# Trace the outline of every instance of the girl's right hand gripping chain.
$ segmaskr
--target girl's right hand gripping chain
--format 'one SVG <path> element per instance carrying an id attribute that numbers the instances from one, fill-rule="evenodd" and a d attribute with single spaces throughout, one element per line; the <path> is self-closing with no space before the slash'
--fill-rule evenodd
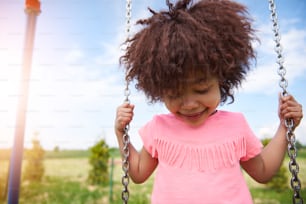
<path id="1" fill-rule="evenodd" d="M 133 111 L 134 109 L 134 104 L 124 103 L 118 107 L 117 110 L 115 122 L 115 131 L 117 136 L 120 135 L 122 135 L 126 126 L 127 125 L 132 121 L 134 113 Z"/>

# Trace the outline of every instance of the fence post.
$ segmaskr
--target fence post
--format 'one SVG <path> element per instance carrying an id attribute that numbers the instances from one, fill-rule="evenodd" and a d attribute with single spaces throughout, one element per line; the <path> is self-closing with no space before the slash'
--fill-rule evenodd
<path id="1" fill-rule="evenodd" d="M 113 179 L 114 163 L 114 157 L 111 158 L 111 163 L 110 176 L 109 189 L 110 187 L 109 194 L 109 203 L 112 203 L 113 201 Z"/>

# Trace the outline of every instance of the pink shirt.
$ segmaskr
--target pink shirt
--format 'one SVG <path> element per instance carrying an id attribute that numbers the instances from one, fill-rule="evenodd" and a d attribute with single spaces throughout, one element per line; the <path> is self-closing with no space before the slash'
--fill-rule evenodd
<path id="1" fill-rule="evenodd" d="M 252 199 L 241 170 L 239 162 L 248 160 L 259 154 L 262 148 L 262 144 L 254 135 L 242 114 L 223 111 L 218 111 L 207 119 L 204 124 L 199 127 L 193 127 L 179 120 L 172 114 L 157 115 L 139 131 L 143 141 L 145 149 L 155 158 L 158 158 L 159 163 L 156 172 L 153 190 L 151 200 L 151 204 L 248 204 L 252 203 Z"/>

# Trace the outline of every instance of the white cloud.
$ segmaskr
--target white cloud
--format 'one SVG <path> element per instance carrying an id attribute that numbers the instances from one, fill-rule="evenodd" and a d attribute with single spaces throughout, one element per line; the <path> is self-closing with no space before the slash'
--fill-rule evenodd
<path id="1" fill-rule="evenodd" d="M 102 46 L 103 54 L 95 58 L 95 63 L 106 68 L 109 67 L 113 68 L 115 66 L 113 65 L 118 66 L 119 58 L 122 54 L 121 48 L 119 46 L 120 42 L 108 43 L 103 42 L 101 46 Z M 117 38 L 119 39 L 123 39 L 122 37 Z M 122 44 L 123 40 L 121 42 Z"/>
<path id="2" fill-rule="evenodd" d="M 274 136 L 276 131 L 279 124 L 277 123 L 276 123 L 272 125 L 271 124 L 261 128 L 258 130 L 258 134 L 257 134 L 260 138 L 261 139 L 266 138 L 270 138 Z M 305 139 L 306 131 L 306 122 L 304 119 L 296 129 L 294 132 L 296 139 L 303 144 L 306 144 L 306 137 Z"/>
<path id="3" fill-rule="evenodd" d="M 246 82 L 243 85 L 243 91 L 250 93 L 264 93 L 268 94 L 275 93 L 275 91 L 279 90 L 278 83 L 280 78 L 278 74 L 277 75 L 278 64 L 276 64 L 276 54 L 274 50 L 274 46 L 273 36 L 271 28 L 267 25 L 263 25 L 258 29 L 260 30 L 259 37 L 262 43 L 256 48 L 258 51 L 257 67 L 249 75 Z M 285 77 L 289 82 L 294 80 L 297 77 L 305 73 L 306 73 L 306 28 L 300 29 L 293 27 L 286 31 L 281 34 L 281 42 L 283 49 L 284 62 L 284 66 L 287 71 Z M 296 22 L 296 20 L 291 22 Z"/>
<path id="4" fill-rule="evenodd" d="M 301 143 L 306 144 L 306 136 L 305 138 L 306 132 L 306 123 L 305 118 L 301 123 L 296 129 L 295 133 L 296 137 Z"/>
<path id="5" fill-rule="evenodd" d="M 77 48 L 78 49 L 73 49 L 68 52 L 65 57 L 65 61 L 67 61 L 67 63 L 75 63 L 81 61 L 84 56 L 84 54 L 81 49 Z"/>

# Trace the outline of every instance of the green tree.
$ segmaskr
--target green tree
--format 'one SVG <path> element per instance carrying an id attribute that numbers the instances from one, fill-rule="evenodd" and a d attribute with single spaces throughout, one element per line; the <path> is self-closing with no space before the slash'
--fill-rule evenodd
<path id="1" fill-rule="evenodd" d="M 108 171 L 108 161 L 110 156 L 109 152 L 109 148 L 103 138 L 102 140 L 98 141 L 94 146 L 90 148 L 90 155 L 89 162 L 91 166 L 91 168 L 88 175 L 88 182 L 93 185 L 104 185 L 108 184 L 109 180 Z"/>
<path id="2" fill-rule="evenodd" d="M 280 191 L 284 190 L 288 188 L 288 184 L 289 176 L 288 178 L 287 168 L 284 164 L 284 161 L 278 171 L 274 176 L 267 184 L 267 186 L 275 190 Z M 262 144 L 265 146 L 271 141 L 271 138 L 266 138 L 262 140 Z"/>
<path id="3" fill-rule="evenodd" d="M 59 146 L 57 145 L 56 145 L 53 150 L 53 152 L 59 152 L 60 150 Z"/>
<path id="4" fill-rule="evenodd" d="M 297 140 L 296 142 L 296 146 L 297 150 L 300 150 L 306 147 L 306 146 L 304 146 L 301 142 Z"/>
<path id="5" fill-rule="evenodd" d="M 27 162 L 25 167 L 25 171 L 23 175 L 24 180 L 35 181 L 41 181 L 42 178 L 44 174 L 44 170 L 45 170 L 43 162 L 44 160 L 44 156 L 45 152 L 36 136 L 32 140 L 32 148 L 26 151 L 25 154 Z"/>

